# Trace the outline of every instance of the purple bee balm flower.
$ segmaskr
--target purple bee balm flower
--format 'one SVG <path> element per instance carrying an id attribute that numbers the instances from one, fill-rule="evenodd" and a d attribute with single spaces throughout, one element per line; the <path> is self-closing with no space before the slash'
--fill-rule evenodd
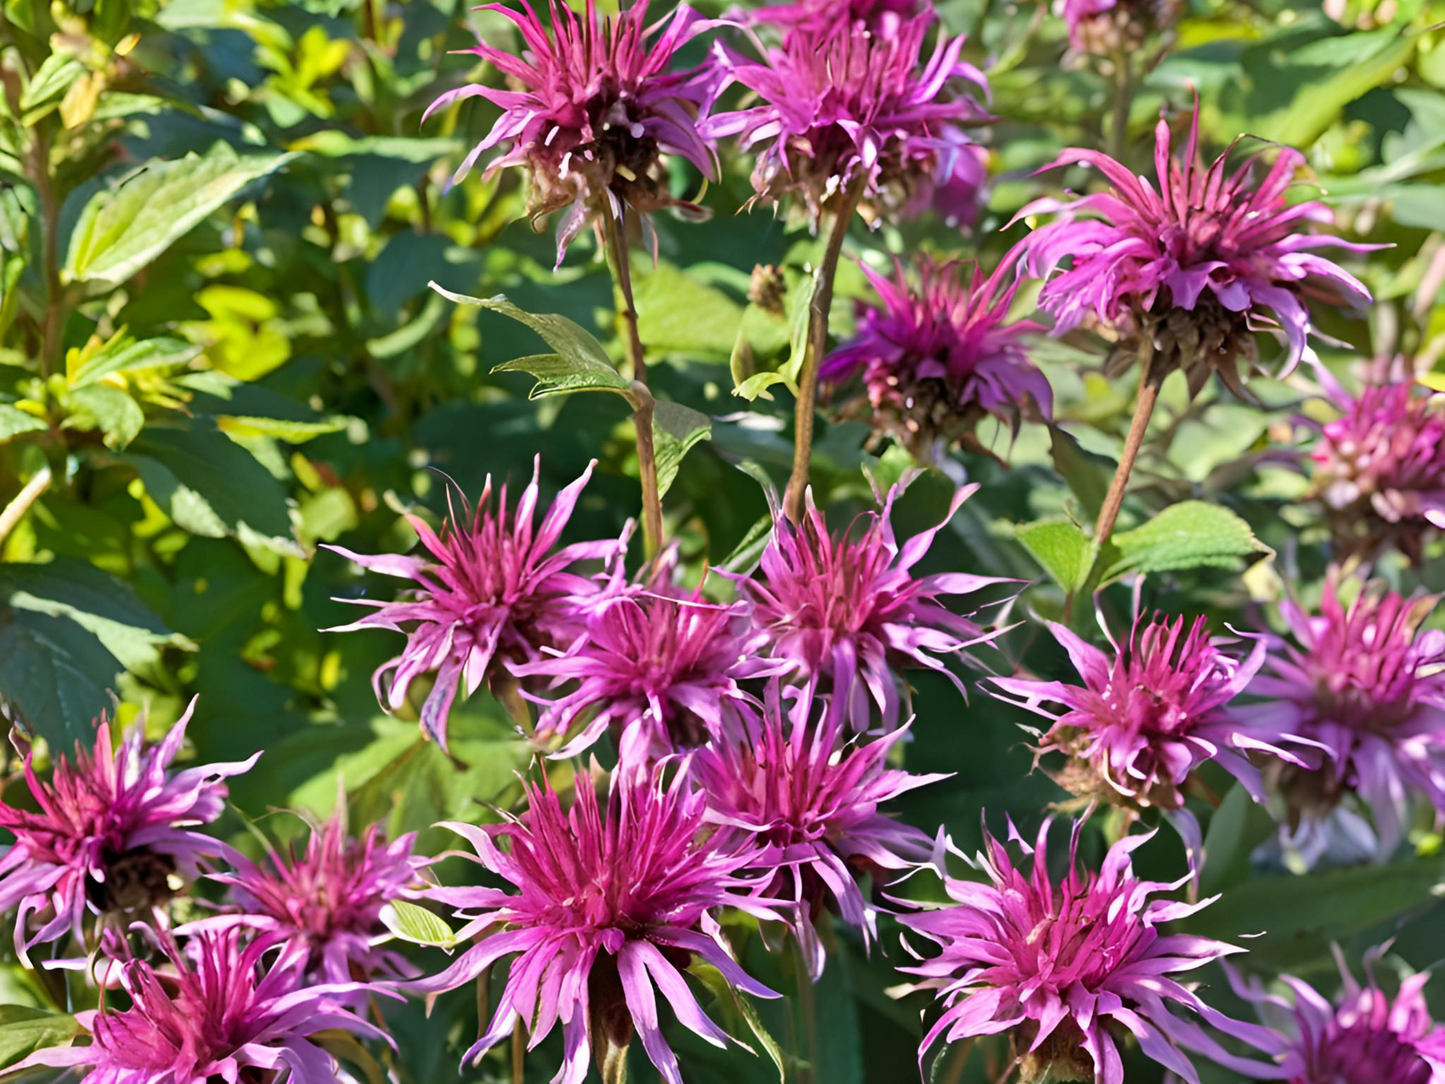
<path id="1" fill-rule="evenodd" d="M 1367 387 L 1354 397 L 1331 380 L 1326 385 L 1342 416 L 1326 425 L 1310 457 L 1314 463 L 1312 493 L 1324 503 L 1337 545 L 1345 555 L 1375 556 L 1384 546 L 1394 545 L 1418 564 L 1425 540 L 1445 528 L 1445 397 L 1433 395 L 1412 381 Z"/>
<path id="2" fill-rule="evenodd" d="M 755 856 L 724 849 L 704 832 L 704 800 L 682 768 L 669 786 L 659 778 L 614 775 L 605 818 L 586 775 L 579 775 L 576 804 L 566 813 L 550 787 L 527 786 L 529 808 L 521 817 L 491 828 L 450 822 L 447 826 L 471 842 L 482 866 L 515 889 L 468 887 L 431 889 L 430 897 L 456 908 L 466 922 L 459 939 L 486 935 L 441 974 L 409 985 L 430 996 L 468 983 L 505 956 L 516 955 L 490 1025 L 465 1056 L 475 1059 L 509 1034 L 520 1019 L 534 1047 L 561 1021 L 565 1059 L 553 1084 L 582 1084 L 591 1052 L 627 1047 L 635 1031 L 654 1065 L 669 1084 L 682 1084 L 677 1059 L 659 1031 L 656 995 L 659 990 L 682 1025 L 716 1046 L 724 1046 L 727 1036 L 703 1012 L 679 967 L 694 958 L 718 968 L 732 985 L 764 998 L 779 996 L 748 977 L 730 956 L 711 910 L 735 906 L 764 919 L 779 917 L 753 895 L 758 882 L 739 875 Z M 495 840 L 505 835 L 511 846 L 503 851 Z"/>
<path id="3" fill-rule="evenodd" d="M 1369 302 L 1371 296 L 1361 282 L 1313 250 L 1325 247 L 1362 250 L 1334 237 L 1302 232 L 1305 222 L 1331 223 L 1334 212 L 1318 201 L 1289 204 L 1286 193 L 1305 156 L 1292 149 L 1281 150 L 1262 183 L 1253 183 L 1254 155 L 1232 173 L 1226 173 L 1227 151 L 1206 168 L 1198 152 L 1198 111 L 1196 107 L 1183 160 L 1171 159 L 1171 129 L 1162 117 L 1157 126 L 1155 164 L 1159 189 L 1104 153 L 1071 148 L 1045 169 L 1083 163 L 1099 169 L 1111 188 L 1066 201 L 1046 197 L 1023 208 L 1018 217 L 1057 211 L 1057 219 L 1031 235 L 1028 262 L 1030 273 L 1046 278 L 1038 303 L 1055 318 L 1054 334 L 1062 334 L 1090 318 L 1129 341 L 1118 355 L 1125 365 L 1143 356 L 1149 377 L 1156 381 L 1180 367 L 1196 393 L 1216 371 L 1231 391 L 1244 396 L 1237 360 L 1255 359 L 1254 329 L 1278 330 L 1289 343 L 1283 372 L 1291 371 L 1305 353 L 1310 327 L 1306 298 L 1328 299 L 1332 304 Z"/>
<path id="4" fill-rule="evenodd" d="M 559 494 L 538 527 L 534 527 L 541 456 L 537 457 L 532 480 L 514 509 L 508 505 L 506 484 L 501 486 L 495 511 L 491 508 L 492 482 L 489 475 L 469 525 L 453 513 L 438 536 L 420 517 L 407 516 L 430 556 L 361 555 L 338 546 L 327 546 L 365 569 L 417 582 L 418 587 L 395 601 L 340 599 L 376 609 L 374 613 L 332 631 L 382 628 L 407 634 L 404 652 L 381 666 L 372 677 L 379 701 L 391 712 L 404 706 L 411 683 L 422 674 L 435 673 L 437 678 L 419 713 L 422 730 L 446 749 L 447 718 L 460 683 L 470 697 L 484 681 L 511 680 L 510 667 L 538 659 L 545 648 L 566 646 L 578 630 L 574 597 L 595 592 L 595 583 L 569 570 L 578 561 L 616 557 L 625 545 L 617 540 L 578 543 L 553 551 L 596 462 Z"/>
<path id="5" fill-rule="evenodd" d="M 1439 595 L 1407 599 L 1376 584 L 1366 586 L 1349 606 L 1341 603 L 1333 577 L 1326 585 L 1319 616 L 1308 615 L 1293 600 L 1281 603 L 1281 613 L 1294 642 L 1274 642 L 1263 671 L 1249 684 L 1248 693 L 1258 701 L 1237 711 L 1246 722 L 1262 720 L 1312 744 L 1300 750 L 1310 768 L 1281 765 L 1275 783 L 1289 804 L 1291 825 L 1318 820 L 1351 791 L 1358 795 L 1372 815 L 1382 858 L 1391 854 L 1400 842 L 1411 796 L 1424 797 L 1440 815 L 1445 815 L 1445 631 L 1420 627 L 1439 602 Z"/>
<path id="6" fill-rule="evenodd" d="M 213 821 L 223 812 L 227 789 L 222 780 L 248 771 L 260 753 L 243 762 L 212 764 L 167 772 L 181 747 L 195 701 L 158 746 L 145 747 L 143 726 L 132 727 L 113 753 L 110 723 L 101 719 L 93 751 L 77 747 L 73 760 L 58 756 L 49 784 L 39 779 L 27 755 L 24 774 L 38 812 L 19 810 L 0 802 L 0 826 L 14 835 L 15 843 L 0 856 L 0 913 L 16 908 L 14 938 L 17 954 L 25 961 L 29 948 L 73 934 L 80 939 L 86 913 L 125 919 L 151 917 L 182 884 L 196 876 L 204 858 L 220 854 L 220 843 L 193 828 Z"/>
<path id="7" fill-rule="evenodd" d="M 775 508 L 773 533 L 755 576 L 738 579 L 739 594 L 750 604 L 753 623 L 769 635 L 768 655 L 790 661 L 803 682 L 801 694 L 803 718 L 816 693 L 831 694 L 830 711 L 846 714 L 856 730 L 868 729 L 871 702 L 880 710 L 885 730 L 897 727 L 901 701 L 908 702 L 908 689 L 896 673 L 908 666 L 926 667 L 944 674 L 966 695 L 966 688 L 938 656 L 957 654 L 993 638 L 971 619 L 953 613 L 939 601 L 943 595 L 967 595 L 990 585 L 1013 581 L 962 573 L 942 573 L 914 578 L 910 570 L 923 558 L 936 535 L 978 485 L 958 489 L 942 522 L 898 547 L 888 519 L 901 486 L 891 487 L 879 510 L 861 515 L 842 534 L 830 536 L 824 516 L 809 500 L 802 522 L 794 526 Z"/>
<path id="8" fill-rule="evenodd" d="M 971 82 L 986 91 L 986 80 L 977 68 L 959 59 L 964 38 L 941 39 L 925 61 L 920 52 L 936 16 L 926 12 L 898 21 L 889 33 L 874 34 L 847 20 L 833 18 L 817 31 L 788 33 L 778 48 L 757 47 L 765 59 L 754 62 L 719 46 L 717 62 L 727 78 L 753 90 L 762 103 L 750 108 L 709 118 L 703 129 L 709 137 L 740 137 L 745 148 L 760 150 L 752 180 L 758 199 L 768 202 L 799 200 L 813 226 L 842 192 L 857 184 L 864 212 L 873 219 L 911 210 L 946 195 L 951 216 L 977 202 L 977 188 L 962 193 L 957 185 L 982 175 L 982 152 L 966 136 L 961 125 L 981 123 L 987 115 L 974 100 L 960 93 L 960 82 Z"/>
<path id="9" fill-rule="evenodd" d="M 1055 5 L 1055 12 L 1065 20 L 1071 49 L 1077 53 L 1113 58 L 1116 64 L 1129 53 L 1142 49 L 1153 34 L 1169 26 L 1174 21 L 1176 5 L 1172 0 L 1060 0 Z"/>
<path id="10" fill-rule="evenodd" d="M 811 33 L 825 31 L 842 20 L 839 15 L 846 12 L 846 21 L 856 27 L 860 25 L 874 33 L 893 32 L 902 20 L 917 15 L 920 10 L 920 0 L 797 0 L 797 2 L 774 4 L 757 10 L 751 14 L 756 20 Z"/>
<path id="11" fill-rule="evenodd" d="M 1016 868 L 1008 848 L 987 833 L 977 864 L 990 883 L 946 880 L 946 890 L 957 905 L 901 918 L 902 923 L 941 945 L 941 955 L 900 970 L 925 977 L 923 985 L 937 989 L 946 1007 L 920 1046 L 920 1059 L 940 1036 L 953 1043 L 981 1035 L 1008 1033 L 1024 1080 L 1091 1080 L 1099 1084 L 1124 1084 L 1119 1037 L 1132 1034 L 1145 1055 L 1194 1084 L 1199 1076 L 1180 1047 L 1194 1049 L 1238 1069 L 1268 1067 L 1229 1055 L 1196 1021 L 1176 1016 L 1175 1007 L 1259 1048 L 1276 1042 L 1267 1028 L 1230 1019 L 1207 1005 L 1177 976 L 1242 950 L 1216 940 L 1164 932 L 1165 923 L 1188 917 L 1214 901 L 1189 904 L 1150 898 L 1182 886 L 1141 880 L 1133 873 L 1131 854 L 1153 834 L 1126 836 L 1111 847 L 1099 871 L 1079 872 L 1076 853 L 1082 824 L 1074 825 L 1066 870 L 1057 882 L 1049 872 L 1047 845 L 1050 823 L 1046 819 L 1032 849 L 1010 828 L 1010 840 L 1033 859 L 1031 876 Z"/>
<path id="12" fill-rule="evenodd" d="M 698 128 L 714 98 L 718 77 L 711 64 L 683 71 L 669 71 L 676 49 L 710 25 L 684 4 L 648 28 L 649 0 L 638 0 L 619 15 L 602 15 L 592 0 L 579 18 L 565 3 L 549 0 L 550 33 L 530 3 L 524 0 L 522 13 L 500 4 L 484 5 L 518 25 L 527 50 L 519 57 L 481 41 L 470 52 L 493 65 L 510 80 L 508 90 L 473 83 L 440 95 L 422 118 L 463 98 L 484 97 L 503 112 L 489 133 L 468 155 L 457 172 L 459 180 L 485 152 L 500 146 L 507 149 L 487 166 L 487 176 L 506 166 L 523 165 L 532 182 L 528 212 L 534 224 L 552 212 L 567 208 L 557 226 L 559 266 L 571 241 L 602 213 L 619 219 L 625 210 L 646 213 L 668 207 L 697 218 L 706 213 L 697 204 L 671 196 L 663 155 L 683 156 L 708 178 L 716 178 L 716 152 Z"/>
<path id="13" fill-rule="evenodd" d="M 352 1012 L 342 1000 L 364 987 L 354 982 L 306 987 L 297 982 L 307 949 L 295 941 L 276 951 L 273 940 L 243 941 L 239 929 L 224 933 L 202 933 L 190 939 L 183 950 L 167 935 L 157 939 L 171 966 L 157 969 L 142 960 L 129 960 L 118 966 L 119 985 L 132 999 L 128 1009 L 76 1013 L 76 1019 L 92 1038 L 89 1045 L 42 1049 L 26 1059 L 20 1066 L 89 1067 L 81 1079 L 88 1084 L 197 1084 L 210 1080 L 265 1079 L 298 1084 L 331 1084 L 345 1079 L 334 1059 L 310 1037 L 337 1028 L 367 1037 L 382 1038 L 384 1033 Z"/>
<path id="14" fill-rule="evenodd" d="M 896 261 L 894 281 L 863 265 L 863 270 L 883 304 L 881 308 L 860 304 L 857 334 L 823 361 L 819 379 L 835 388 L 861 373 L 866 397 L 843 406 L 845 415 L 869 418 L 877 437 L 892 436 L 921 461 L 932 462 L 946 446 L 960 439 L 978 446 L 973 431 L 984 416 L 993 415 L 1017 429 L 1020 415 L 1029 402 L 1046 419 L 1051 415 L 1052 395 L 1048 381 L 1029 359 L 1027 339 L 1043 328 L 1030 320 L 1004 324 L 1017 284 L 1009 278 L 1012 260 L 1007 259 L 990 275 L 958 262 L 937 263 L 925 258 L 918 263 L 918 286 L 912 286 L 901 261 Z"/>
<path id="15" fill-rule="evenodd" d="M 1281 1033 L 1279 1065 L 1267 1078 L 1298 1084 L 1445 1084 L 1445 1027 L 1434 1024 L 1422 991 L 1430 976 L 1422 972 L 1403 981 L 1393 1001 L 1371 980 L 1362 988 L 1341 958 L 1339 962 L 1344 988 L 1339 1001 L 1331 1002 L 1307 983 L 1288 975 L 1281 980 L 1293 995 L 1292 999 L 1267 991 L 1257 978 L 1246 982 L 1229 969 L 1235 991 L 1258 1006 L 1261 1019 Z M 1366 955 L 1367 975 L 1370 965 L 1389 947 L 1385 946 Z"/>
<path id="16" fill-rule="evenodd" d="M 607 600 L 587 620 L 585 629 L 568 652 L 517 668 L 518 676 L 551 677 L 555 685 L 574 683 L 568 694 L 546 704 L 537 723 L 538 738 L 564 737 L 587 709 L 594 709 L 583 728 L 554 755 L 568 758 L 591 746 L 611 726 L 620 760 L 637 768 L 679 750 L 694 747 L 736 725 L 740 715 L 752 712 L 752 701 L 739 682 L 784 672 L 789 664 L 760 655 L 769 637 L 752 626 L 745 604 L 715 605 L 704 601 L 700 589 L 687 595 L 665 593 L 665 585 Z"/>
<path id="17" fill-rule="evenodd" d="M 1082 684 L 1015 678 L 988 678 L 1007 699 L 1052 721 L 1037 747 L 1040 753 L 1064 753 L 1071 763 L 1055 777 L 1070 792 L 1134 808 L 1153 806 L 1175 811 L 1183 805 L 1183 787 L 1200 764 L 1213 760 L 1237 778 L 1258 802 L 1267 798 L 1259 770 L 1248 760 L 1251 753 L 1263 752 L 1302 766 L 1307 763 L 1279 744 L 1290 739 L 1269 718 L 1244 722 L 1224 709 L 1250 684 L 1266 660 L 1266 640 L 1258 637 L 1244 659 L 1226 649 L 1231 642 L 1209 636 L 1206 619 L 1157 616 L 1147 622 L 1137 612 L 1129 639 L 1121 644 L 1110 635 L 1110 653 L 1088 644 L 1064 626 L 1050 621 L 1049 627 L 1078 672 Z"/>
<path id="18" fill-rule="evenodd" d="M 373 946 L 387 931 L 380 918 L 382 908 L 393 899 L 411 896 L 420 885 L 419 870 L 426 860 L 413 856 L 414 832 L 387 843 L 376 825 L 370 826 L 359 839 L 349 836 L 343 811 L 311 831 L 304 853 L 271 853 L 267 862 L 258 865 L 233 852 L 234 871 L 211 877 L 228 886 L 239 913 L 222 915 L 189 924 L 180 933 L 243 927 L 261 931 L 271 942 L 298 943 L 306 948 L 300 962 L 308 981 L 339 983 L 366 980 L 378 975 L 394 978 L 414 976 L 417 969 L 398 953 Z"/>
<path id="19" fill-rule="evenodd" d="M 860 873 L 882 878 L 916 869 L 931 857 L 929 836 L 882 813 L 879 805 L 913 789 L 948 777 L 944 775 L 915 775 L 886 767 L 888 754 L 907 728 L 865 744 L 844 743 L 838 720 L 795 726 L 784 717 L 776 684 L 770 686 L 764 717 L 746 718 L 740 733 L 714 742 L 693 757 L 694 776 L 708 804 L 707 820 L 717 825 L 724 846 L 761 849 L 762 861 L 775 871 L 763 895 L 793 903 L 792 928 L 817 980 L 824 970 L 825 953 L 814 926 L 826 906 L 862 932 L 866 944 L 876 936 L 876 914 L 856 881 Z"/>

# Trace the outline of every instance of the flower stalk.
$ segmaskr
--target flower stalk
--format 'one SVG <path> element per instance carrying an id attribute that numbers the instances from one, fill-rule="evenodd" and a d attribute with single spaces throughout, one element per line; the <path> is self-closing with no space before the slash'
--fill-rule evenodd
<path id="1" fill-rule="evenodd" d="M 1148 338 L 1141 339 L 1141 381 L 1134 412 L 1117 468 L 1101 507 L 1094 534 L 1096 552 L 1102 549 L 1112 534 L 1135 462 L 1140 451 L 1156 404 L 1165 373 L 1162 366 L 1154 365 L 1153 352 Z"/>
<path id="2" fill-rule="evenodd" d="M 8 535 L 19 523 L 35 502 L 50 487 L 53 476 L 48 465 L 33 475 L 13 500 L 0 511 L 0 545 L 4 542 Z"/>

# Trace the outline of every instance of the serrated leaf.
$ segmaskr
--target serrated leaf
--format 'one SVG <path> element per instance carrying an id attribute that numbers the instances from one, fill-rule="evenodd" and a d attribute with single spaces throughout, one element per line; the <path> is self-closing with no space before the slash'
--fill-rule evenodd
<path id="1" fill-rule="evenodd" d="M 1093 553 L 1091 543 L 1077 525 L 1065 519 L 1051 519 L 1018 526 L 1016 536 L 1056 583 L 1067 593 L 1072 593 L 1083 587 L 1093 564 Z"/>
<path id="2" fill-rule="evenodd" d="M 1129 570 L 1150 573 L 1209 566 L 1237 568 L 1244 558 L 1270 551 L 1256 538 L 1248 523 L 1227 508 L 1201 501 L 1186 501 L 1168 508 L 1140 527 L 1113 535 L 1111 543 L 1121 555 L 1105 575 L 1111 578 Z"/>
<path id="3" fill-rule="evenodd" d="M 125 448 L 140 434 L 145 422 L 144 413 L 138 403 L 124 390 L 105 384 L 92 384 L 74 390 L 69 397 L 70 414 L 63 423 L 64 429 L 99 430 L 107 447 L 117 450 Z"/>
<path id="4" fill-rule="evenodd" d="M 656 401 L 654 409 L 654 440 L 659 494 L 665 495 L 673 482 L 683 459 L 693 446 L 711 437 L 711 417 L 684 405 L 670 401 Z"/>
<path id="5" fill-rule="evenodd" d="M 16 1005 L 0 1005 L 0 1070 L 7 1068 L 37 1050 L 63 1044 L 77 1033 L 78 1025 L 74 1016 Z"/>
<path id="6" fill-rule="evenodd" d="M 455 933 L 447 923 L 428 909 L 398 898 L 382 908 L 380 916 L 383 923 L 396 937 L 415 944 L 442 947 L 453 947 L 457 942 Z"/>
<path id="7" fill-rule="evenodd" d="M 550 395 L 593 390 L 611 391 L 625 395 L 631 384 L 609 364 L 604 367 L 585 362 L 570 361 L 558 354 L 528 356 L 497 365 L 490 372 L 524 372 L 536 378 L 537 382 L 529 392 L 527 397 L 534 400 Z"/>
<path id="8" fill-rule="evenodd" d="M 690 361 L 711 360 L 722 361 L 724 352 L 739 334 L 744 309 L 727 294 L 666 261 L 653 265 L 651 259 L 635 258 L 633 262 L 639 332 L 650 351 L 683 356 Z"/>
<path id="9" fill-rule="evenodd" d="M 115 285 L 130 278 L 251 182 L 270 173 L 292 159 L 293 153 L 240 156 L 228 143 L 218 143 L 204 155 L 191 154 L 179 160 L 153 160 L 114 189 L 99 192 L 85 205 L 73 230 L 65 266 L 66 276 L 75 281 L 99 281 Z"/>
<path id="10" fill-rule="evenodd" d="M 344 416 L 314 421 L 302 421 L 260 417 L 229 415 L 219 415 L 215 418 L 218 429 L 232 437 L 268 437 L 294 444 L 304 443 L 320 436 L 337 432 L 346 428 L 348 421 Z"/>
<path id="11" fill-rule="evenodd" d="M 69 377 L 72 388 L 79 388 L 96 383 L 106 376 L 118 373 L 174 368 L 188 363 L 202 352 L 201 346 L 173 338 L 162 338 L 134 341 L 118 336 L 79 364 Z"/>
<path id="12" fill-rule="evenodd" d="M 0 443 L 27 432 L 42 431 L 48 428 L 46 422 L 8 404 L 0 403 Z"/>

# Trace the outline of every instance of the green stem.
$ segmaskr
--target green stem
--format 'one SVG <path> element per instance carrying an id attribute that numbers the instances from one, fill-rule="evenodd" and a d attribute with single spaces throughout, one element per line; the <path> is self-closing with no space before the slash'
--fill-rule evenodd
<path id="1" fill-rule="evenodd" d="M 492 688 L 493 695 L 505 708 L 512 719 L 527 737 L 532 737 L 535 730 L 530 703 L 521 695 L 520 682 L 509 674 L 503 673 L 494 682 Z"/>
<path id="2" fill-rule="evenodd" d="M 813 981 L 805 950 L 800 940 L 793 936 L 795 951 L 794 958 L 800 1010 L 803 1018 L 803 1049 L 799 1051 L 798 1084 L 810 1084 L 814 1077 L 818 1050 L 818 1033 L 816 1000 Z"/>
<path id="3" fill-rule="evenodd" d="M 808 335 L 799 375 L 795 417 L 795 444 L 792 470 L 785 497 L 784 508 L 788 518 L 795 523 L 802 518 L 805 495 L 810 479 L 811 451 L 815 421 L 818 372 L 825 351 L 837 268 L 847 231 L 862 195 L 863 180 L 860 176 L 841 196 L 835 213 L 823 259 L 819 266 L 810 303 Z"/>
<path id="4" fill-rule="evenodd" d="M 1121 162 L 1128 148 L 1128 127 L 1132 104 L 1132 80 L 1128 54 L 1122 48 L 1115 51 L 1113 59 L 1114 67 L 1114 87 L 1112 121 L 1109 133 L 1111 156 Z"/>
<path id="5" fill-rule="evenodd" d="M 59 369 L 63 350 L 64 291 L 61 283 L 58 252 L 59 206 L 50 173 L 50 121 L 44 121 L 35 127 L 32 145 L 31 179 L 40 203 L 42 231 L 42 270 L 45 287 L 46 306 L 42 324 L 42 337 L 40 361 L 42 378 Z"/>

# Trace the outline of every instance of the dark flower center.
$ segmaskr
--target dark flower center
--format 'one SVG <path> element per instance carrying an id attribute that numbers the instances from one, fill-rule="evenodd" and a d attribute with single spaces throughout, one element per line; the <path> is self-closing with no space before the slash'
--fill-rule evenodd
<path id="1" fill-rule="evenodd" d="M 169 900 L 174 893 L 173 878 L 178 870 L 173 856 L 141 847 L 118 853 L 109 851 L 104 853 L 105 880 L 101 882 L 88 881 L 87 890 L 89 901 L 103 913 L 127 914 L 146 910 Z"/>

